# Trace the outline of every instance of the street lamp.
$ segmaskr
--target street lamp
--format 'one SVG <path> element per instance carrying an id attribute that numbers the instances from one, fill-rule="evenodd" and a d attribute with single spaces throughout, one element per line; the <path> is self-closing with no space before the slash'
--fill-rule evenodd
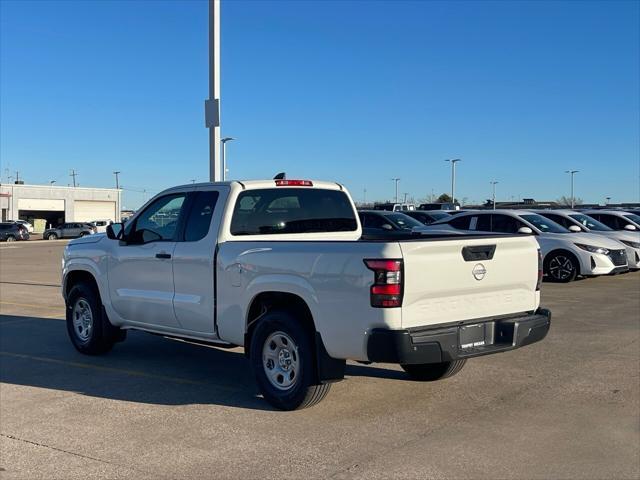
<path id="1" fill-rule="evenodd" d="M 227 173 L 226 152 L 226 144 L 227 142 L 235 140 L 235 138 L 231 137 L 226 137 L 221 139 L 222 147 L 222 165 L 223 169 L 222 174 L 222 180 L 226 182 Z"/>
<path id="2" fill-rule="evenodd" d="M 497 181 L 491 181 L 490 183 L 492 186 L 492 200 L 493 210 L 497 209 L 496 208 L 496 184 L 500 183 Z"/>
<path id="3" fill-rule="evenodd" d="M 570 174 L 571 178 L 571 208 L 573 209 L 575 204 L 574 191 L 574 174 L 580 172 L 577 170 L 568 170 L 564 172 Z"/>
<path id="4" fill-rule="evenodd" d="M 56 183 L 56 180 L 51 180 L 50 182 L 50 186 L 53 186 L 54 183 Z"/>
<path id="5" fill-rule="evenodd" d="M 605 197 L 606 203 L 605 201 L 605 205 L 609 205 L 611 198 L 612 197 L 609 196 Z"/>
<path id="6" fill-rule="evenodd" d="M 444 161 L 452 163 L 451 164 L 452 169 L 451 188 L 451 194 L 452 202 L 455 206 L 455 181 L 456 163 L 462 160 L 460 159 L 447 159 Z"/>
<path id="7" fill-rule="evenodd" d="M 392 178 L 391 180 L 395 182 L 395 203 L 398 203 L 398 186 L 400 179 L 401 178 Z"/>

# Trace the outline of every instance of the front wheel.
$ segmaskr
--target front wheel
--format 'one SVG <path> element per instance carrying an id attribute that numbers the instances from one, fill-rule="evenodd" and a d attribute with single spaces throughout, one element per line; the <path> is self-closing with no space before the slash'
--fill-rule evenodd
<path id="1" fill-rule="evenodd" d="M 75 348 L 82 353 L 89 355 L 96 355 L 108 352 L 116 342 L 124 340 L 126 332 L 111 325 L 102 308 L 101 302 L 98 294 L 90 284 L 80 283 L 72 287 L 67 298 L 66 315 L 67 332 Z"/>
<path id="2" fill-rule="evenodd" d="M 457 360 L 430 364 L 402 364 L 401 366 L 409 375 L 412 379 L 420 381 L 435 381 L 451 377 L 460 372 L 466 362 L 466 359 L 461 359 Z"/>
<path id="3" fill-rule="evenodd" d="M 577 277 L 579 268 L 577 260 L 573 255 L 563 252 L 559 252 L 549 255 L 545 260 L 544 271 L 549 277 L 553 281 L 561 283 L 567 283 L 573 281 Z"/>
<path id="4" fill-rule="evenodd" d="M 274 311 L 263 315 L 252 336 L 250 348 L 250 358 L 257 384 L 266 401 L 278 409 L 291 410 L 306 408 L 320 402 L 330 390 L 330 384 L 317 385 L 315 377 L 314 350 L 310 335 L 296 318 L 284 311 Z"/>
<path id="5" fill-rule="evenodd" d="M 58 236 L 54 233 L 51 233 L 47 235 L 47 240 L 57 240 Z"/>

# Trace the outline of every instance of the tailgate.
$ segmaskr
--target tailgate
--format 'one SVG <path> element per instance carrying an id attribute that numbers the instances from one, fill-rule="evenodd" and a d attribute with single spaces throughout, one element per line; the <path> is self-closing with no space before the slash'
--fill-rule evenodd
<path id="1" fill-rule="evenodd" d="M 515 237 L 465 238 L 442 240 L 400 242 L 404 260 L 404 292 L 402 312 L 402 327 L 407 328 L 483 318 L 533 310 L 537 308 L 538 296 L 535 291 L 537 280 L 538 258 L 537 253 L 538 245 L 533 236 L 517 236 Z"/>

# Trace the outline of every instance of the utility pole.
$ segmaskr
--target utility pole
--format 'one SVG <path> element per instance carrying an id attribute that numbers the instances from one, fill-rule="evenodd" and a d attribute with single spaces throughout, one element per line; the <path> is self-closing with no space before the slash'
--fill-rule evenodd
<path id="1" fill-rule="evenodd" d="M 401 178 L 392 178 L 391 180 L 395 182 L 395 203 L 398 203 L 398 186 L 400 179 Z"/>
<path id="2" fill-rule="evenodd" d="M 496 208 L 496 184 L 500 183 L 497 181 L 491 181 L 490 183 L 492 186 L 492 200 L 493 210 L 497 209 Z"/>
<path id="3" fill-rule="evenodd" d="M 367 189 L 365 188 L 364 187 L 363 203 L 364 204 L 366 204 L 366 199 Z"/>
<path id="4" fill-rule="evenodd" d="M 222 147 L 222 181 L 226 181 L 227 177 L 227 173 L 228 169 L 227 170 L 226 151 L 226 144 L 227 142 L 235 140 L 235 138 L 231 137 L 226 137 L 221 139 Z"/>
<path id="5" fill-rule="evenodd" d="M 574 188 L 574 174 L 580 172 L 577 170 L 568 170 L 564 172 L 570 174 L 571 180 L 571 208 L 573 209 L 575 205 Z"/>
<path id="6" fill-rule="evenodd" d="M 73 186 L 75 189 L 76 185 L 76 177 L 78 174 L 76 173 L 74 169 L 72 169 L 70 176 L 73 177 Z"/>
<path id="7" fill-rule="evenodd" d="M 20 172 L 16 171 L 16 181 L 15 179 L 16 184 L 18 183 L 20 179 L 19 178 L 19 173 Z"/>
<path id="8" fill-rule="evenodd" d="M 119 189 L 119 174 L 122 172 L 118 171 L 114 171 L 113 173 L 115 176 L 116 185 L 116 189 L 120 190 Z"/>
<path id="9" fill-rule="evenodd" d="M 456 169 L 456 163 L 462 160 L 460 159 L 448 159 L 444 160 L 451 163 L 452 170 L 451 183 L 451 194 L 452 202 L 455 206 L 455 191 Z"/>
<path id="10" fill-rule="evenodd" d="M 211 182 L 220 181 L 223 177 L 221 170 L 221 165 L 218 157 L 220 153 L 220 39 L 220 0 L 209 0 L 209 99 L 205 101 L 205 122 L 206 126 L 209 130 L 209 176 Z"/>

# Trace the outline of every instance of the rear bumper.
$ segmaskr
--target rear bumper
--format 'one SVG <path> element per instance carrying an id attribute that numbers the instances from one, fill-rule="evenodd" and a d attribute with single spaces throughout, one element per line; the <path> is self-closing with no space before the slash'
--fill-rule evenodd
<path id="1" fill-rule="evenodd" d="M 468 358 L 511 350 L 531 344 L 543 339 L 549 331 L 551 320 L 551 311 L 539 308 L 535 313 L 467 322 L 445 327 L 440 326 L 402 330 L 372 329 L 367 344 L 367 355 L 370 362 L 405 364 L 418 364 L 437 363 L 459 359 Z M 461 333 L 464 327 L 471 324 L 480 324 L 484 326 L 485 338 L 484 344 L 461 348 Z"/>

